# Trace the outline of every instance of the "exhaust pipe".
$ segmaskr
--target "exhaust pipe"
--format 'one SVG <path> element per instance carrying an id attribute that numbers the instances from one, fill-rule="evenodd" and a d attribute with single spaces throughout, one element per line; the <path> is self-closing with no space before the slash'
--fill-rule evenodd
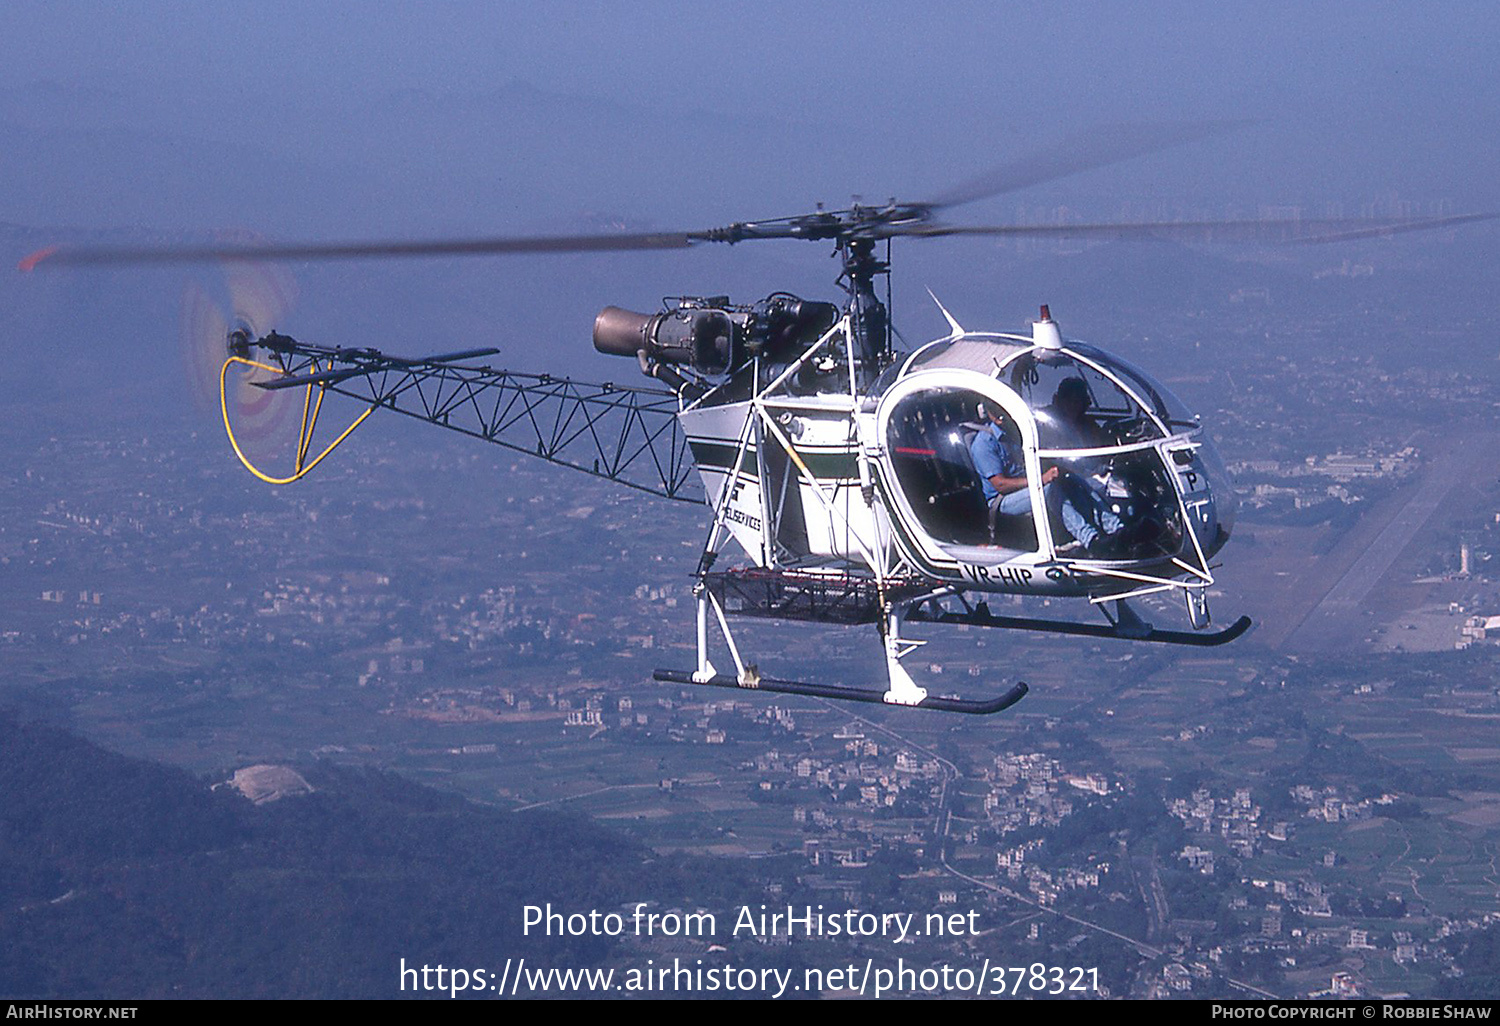
<path id="1" fill-rule="evenodd" d="M 593 342 L 597 351 L 605 354 L 640 358 L 646 366 L 659 363 L 690 366 L 701 375 L 714 376 L 722 374 L 733 366 L 738 341 L 736 327 L 725 311 L 712 309 L 680 309 L 654 314 L 644 314 L 609 305 L 597 315 L 593 330 Z"/>

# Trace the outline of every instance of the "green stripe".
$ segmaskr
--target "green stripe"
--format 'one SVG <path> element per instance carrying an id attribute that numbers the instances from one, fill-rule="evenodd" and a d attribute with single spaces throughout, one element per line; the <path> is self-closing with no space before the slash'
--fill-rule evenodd
<path id="1" fill-rule="evenodd" d="M 852 481 L 858 478 L 857 457 L 852 451 L 826 452 L 796 450 L 797 454 L 815 478 L 821 481 Z M 696 463 L 703 467 L 732 470 L 738 458 L 738 446 L 732 443 L 696 439 L 689 442 Z M 740 464 L 742 471 L 754 474 L 759 472 L 757 451 L 751 447 Z"/>
<path id="2" fill-rule="evenodd" d="M 689 444 L 695 461 L 699 466 L 720 469 L 727 471 L 733 470 L 738 459 L 738 446 L 730 443 L 693 439 Z M 752 447 L 746 453 L 740 464 L 741 471 L 758 475 L 758 462 L 756 450 Z"/>

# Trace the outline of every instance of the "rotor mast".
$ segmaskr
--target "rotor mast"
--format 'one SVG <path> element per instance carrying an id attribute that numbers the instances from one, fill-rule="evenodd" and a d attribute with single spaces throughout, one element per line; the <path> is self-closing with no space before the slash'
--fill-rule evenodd
<path id="1" fill-rule="evenodd" d="M 697 240 L 732 244 L 753 239 L 798 239 L 808 241 L 832 241 L 841 262 L 839 285 L 846 293 L 851 332 L 850 341 L 862 380 L 858 384 L 862 387 L 881 374 L 891 359 L 891 333 L 889 312 L 876 287 L 876 276 L 889 275 L 890 262 L 877 256 L 876 245 L 897 235 L 912 234 L 931 221 L 935 206 L 927 203 L 898 203 L 893 201 L 882 207 L 855 205 L 846 210 L 826 211 L 791 218 L 754 222 L 739 222 L 702 233 Z"/>
<path id="2" fill-rule="evenodd" d="M 890 262 L 876 258 L 874 238 L 856 237 L 840 241 L 840 253 L 843 260 L 843 273 L 839 282 L 846 289 L 851 330 L 850 342 L 854 349 L 856 360 L 866 380 L 858 383 L 862 387 L 879 375 L 889 362 L 891 353 L 889 311 L 876 292 L 874 284 L 875 275 L 889 275 Z"/>

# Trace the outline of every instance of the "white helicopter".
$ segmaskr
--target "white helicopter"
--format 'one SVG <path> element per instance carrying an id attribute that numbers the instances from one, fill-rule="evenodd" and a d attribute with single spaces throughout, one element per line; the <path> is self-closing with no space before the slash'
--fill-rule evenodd
<path id="1" fill-rule="evenodd" d="M 607 307 L 597 318 L 593 337 L 599 351 L 638 357 L 644 371 L 673 384 L 681 404 L 678 416 L 714 514 L 696 577 L 698 664 L 692 671 L 658 670 L 657 680 L 777 691 L 971 713 L 999 712 L 1026 694 L 1024 683 L 991 700 L 930 695 L 901 663 L 923 643 L 904 634 L 908 622 L 955 623 L 1203 645 L 1226 644 L 1250 628 L 1249 617 L 1211 635 L 1157 630 L 1139 619 L 1126 599 L 1168 590 L 1182 593 L 1193 628 L 1208 628 L 1212 560 L 1231 535 L 1235 501 L 1227 474 L 1200 422 L 1167 389 L 1133 366 L 1092 346 L 1065 339 L 1045 306 L 1029 336 L 968 332 L 944 309 L 950 333 L 907 354 L 891 354 L 869 328 L 882 323 L 884 308 L 856 284 L 846 310 L 781 295 L 747 308 L 690 299 L 652 316 Z M 889 684 L 880 692 L 764 677 L 742 656 L 727 620 L 734 615 L 878 626 Z M 1105 609 L 1106 622 L 1090 624 L 995 616 L 984 599 L 992 593 L 1088 598 Z M 735 674 L 720 674 L 709 658 L 713 627 L 734 662 Z M 712 568 L 731 540 L 748 556 L 748 565 L 718 572 Z"/>
<path id="2" fill-rule="evenodd" d="M 959 227 L 934 221 L 942 209 L 1210 135 L 1226 125 L 1162 126 L 1092 139 L 998 169 L 932 202 L 864 206 L 693 232 L 363 243 L 42 250 L 20 264 L 103 264 L 672 249 L 773 238 L 831 242 L 841 261 L 842 304 L 809 301 L 781 292 L 746 306 L 721 297 L 674 297 L 653 315 L 607 306 L 593 325 L 596 350 L 632 359 L 663 388 L 636 388 L 500 370 L 478 361 L 498 351 L 487 348 L 417 358 L 306 343 L 241 322 L 231 332 L 219 379 L 224 426 L 240 460 L 266 482 L 286 485 L 306 475 L 376 409 L 388 409 L 671 499 L 706 502 L 713 516 L 694 575 L 697 657 L 694 668 L 656 670 L 657 681 L 806 695 L 981 715 L 1007 709 L 1028 692 L 1024 682 L 983 700 L 931 694 L 902 663 L 924 642 L 905 633 L 911 623 L 968 625 L 1186 645 L 1223 645 L 1246 633 L 1248 616 L 1211 632 L 1208 601 L 1216 557 L 1232 533 L 1236 501 L 1227 473 L 1201 421 L 1152 376 L 1102 349 L 1065 337 L 1045 305 L 1027 335 L 968 331 L 940 304 L 949 333 L 910 352 L 897 352 L 876 279 L 889 274 L 890 240 L 965 235 L 1121 236 L 1330 241 L 1455 225 L 1495 215 L 1431 218 Z M 876 627 L 883 647 L 887 687 L 869 689 L 764 676 L 740 648 L 728 620 L 736 616 Z M 291 472 L 277 477 L 254 464 L 235 438 L 237 396 L 303 388 L 302 421 Z M 1104 616 L 1090 623 L 995 615 L 986 600 L 995 595 L 1086 597 Z M 1191 630 L 1163 630 L 1143 621 L 1128 600 L 1167 591 L 1181 594 Z M 352 397 L 365 407 L 353 422 L 314 456 L 313 436 L 328 392 Z M 710 658 L 716 632 L 735 669 L 721 673 Z M 739 565 L 715 569 L 731 541 L 744 553 Z"/>

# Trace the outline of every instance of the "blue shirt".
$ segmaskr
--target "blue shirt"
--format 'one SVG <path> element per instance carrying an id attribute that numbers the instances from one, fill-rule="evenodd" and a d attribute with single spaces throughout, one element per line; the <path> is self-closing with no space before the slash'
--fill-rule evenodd
<path id="1" fill-rule="evenodd" d="M 976 470 L 980 476 L 986 502 L 993 502 L 999 493 L 989 479 L 996 475 L 1009 478 L 1024 478 L 1026 474 L 1025 468 L 1011 444 L 997 425 L 991 423 L 979 431 L 971 444 L 970 453 Z"/>

